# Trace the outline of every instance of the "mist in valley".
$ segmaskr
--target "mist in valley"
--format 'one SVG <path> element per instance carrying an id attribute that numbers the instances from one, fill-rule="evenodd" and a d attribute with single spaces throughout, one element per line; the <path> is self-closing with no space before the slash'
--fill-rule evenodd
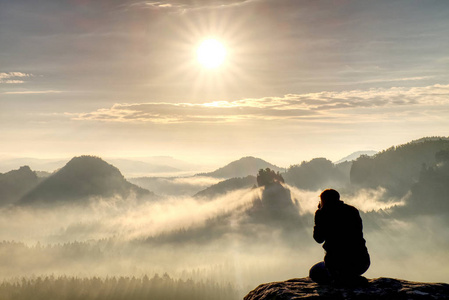
<path id="1" fill-rule="evenodd" d="M 428 282 L 447 282 L 449 278 L 449 241 L 447 199 L 447 157 L 439 149 L 424 167 L 422 160 L 415 163 L 422 166 L 411 173 L 413 166 L 406 162 L 408 170 L 404 171 L 393 165 L 394 171 L 372 167 L 379 165 L 374 160 L 387 161 L 399 155 L 406 161 L 405 150 L 415 153 L 415 144 L 402 148 L 389 149 L 372 157 L 361 157 L 352 163 L 334 164 L 325 159 L 318 159 L 292 166 L 283 173 L 266 168 L 246 177 L 220 178 L 202 176 L 130 179 L 129 183 L 115 167 L 94 157 L 75 158 L 63 168 L 46 179 L 40 181 L 15 203 L 11 197 L 0 209 L 0 277 L 5 282 L 16 282 L 23 278 L 70 276 L 77 278 L 148 278 L 158 280 L 204 283 L 208 286 L 219 287 L 228 299 L 238 299 L 260 283 L 308 276 L 309 267 L 323 259 L 324 249 L 312 239 L 314 216 L 321 191 L 325 188 L 337 188 L 344 202 L 359 208 L 364 226 L 364 233 L 372 263 L 365 277 L 389 277 Z M 68 195 L 68 199 L 44 198 L 53 188 L 53 183 L 68 193 L 73 182 L 65 179 L 75 174 L 90 184 L 81 180 L 77 183 L 85 193 L 75 195 L 83 200 L 73 201 L 73 195 Z M 384 172 L 402 178 L 402 182 L 372 185 L 376 177 L 386 181 Z M 368 164 L 370 168 L 368 184 L 363 184 L 361 177 L 350 178 Z M 83 164 L 96 167 L 98 174 L 87 168 L 88 173 L 84 174 Z M 8 172 L 0 180 L 6 187 Z M 159 187 L 149 192 L 143 189 L 152 186 Z M 309 178 L 300 181 L 302 174 L 308 174 Z M 426 144 L 419 148 L 435 148 Z M 102 173 L 102 180 L 95 179 Z M 401 172 L 408 172 L 408 177 Z"/>
<path id="2" fill-rule="evenodd" d="M 139 203 L 117 201 L 112 203 L 96 199 L 87 206 L 79 207 L 59 207 L 54 209 L 16 208 L 3 209 L 1 213 L 2 259 L 0 273 L 3 279 L 49 274 L 83 276 L 141 276 L 167 273 L 175 277 L 231 283 L 243 292 L 263 282 L 274 281 L 307 276 L 309 267 L 323 258 L 323 248 L 312 240 L 313 214 L 320 191 L 302 191 L 286 185 L 297 202 L 297 219 L 291 221 L 296 225 L 292 228 L 287 222 L 276 225 L 276 218 L 269 225 L 247 220 L 251 218 L 244 212 L 262 193 L 261 189 L 234 191 L 222 197 L 205 202 L 186 197 L 178 198 L 169 198 L 155 202 Z M 448 264 L 449 235 L 447 231 L 447 221 L 440 217 L 423 217 L 418 220 L 401 220 L 390 216 L 388 210 L 393 202 L 369 197 L 382 192 L 368 191 L 356 198 L 349 198 L 346 202 L 354 205 L 362 211 L 365 228 L 365 236 L 372 259 L 372 265 L 366 277 L 394 277 L 425 281 L 445 281 L 449 271 L 443 267 Z M 385 210 L 376 213 L 375 208 Z"/>

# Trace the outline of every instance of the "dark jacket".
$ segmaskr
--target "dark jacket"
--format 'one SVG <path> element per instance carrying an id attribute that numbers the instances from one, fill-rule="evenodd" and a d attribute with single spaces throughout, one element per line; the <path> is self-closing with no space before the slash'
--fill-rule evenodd
<path id="1" fill-rule="evenodd" d="M 324 259 L 326 267 L 333 273 L 342 274 L 350 276 L 363 274 L 368 268 L 370 264 L 370 260 L 362 230 L 363 228 L 361 219 L 358 210 L 354 207 L 346 204 L 341 201 L 338 201 L 317 210 L 315 214 L 315 223 L 313 235 L 314 239 L 319 243 L 323 243 L 326 254 Z"/>

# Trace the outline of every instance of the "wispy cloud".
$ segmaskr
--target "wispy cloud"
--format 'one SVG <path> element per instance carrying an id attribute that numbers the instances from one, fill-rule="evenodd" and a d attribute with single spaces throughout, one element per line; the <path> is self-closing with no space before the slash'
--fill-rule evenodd
<path id="1" fill-rule="evenodd" d="M 51 90 L 43 90 L 39 91 L 19 91 L 5 92 L 2 94 L 47 94 L 60 93 L 63 91 Z"/>
<path id="2" fill-rule="evenodd" d="M 251 119 L 262 120 L 311 120 L 329 117 L 343 118 L 348 115 L 358 113 L 366 115 L 378 108 L 382 108 L 384 114 L 401 107 L 401 113 L 409 111 L 417 111 L 424 107 L 431 109 L 449 105 L 449 85 L 434 85 L 425 87 L 376 89 L 335 92 L 326 92 L 303 94 L 289 94 L 282 97 L 269 97 L 254 99 L 246 99 L 234 101 L 221 101 L 197 104 L 189 103 L 172 103 L 158 102 L 152 103 L 116 104 L 109 108 L 100 109 L 92 112 L 76 114 L 67 113 L 75 120 L 87 120 L 111 122 L 147 122 L 167 124 L 174 123 L 201 123 L 234 122 Z"/>
<path id="3" fill-rule="evenodd" d="M 34 75 L 32 74 L 20 72 L 1 72 L 0 75 L 0 84 L 17 84 L 26 82 L 22 79 L 28 77 L 33 77 Z"/>
<path id="4" fill-rule="evenodd" d="M 431 79 L 435 77 L 436 76 L 416 76 L 414 77 L 402 77 L 398 78 L 378 79 L 373 79 L 360 81 L 359 83 L 375 83 L 392 82 L 396 82 L 413 81 L 417 81 Z"/>
<path id="5" fill-rule="evenodd" d="M 358 208 L 361 211 L 366 212 L 383 210 L 387 210 L 393 207 L 405 205 L 405 201 L 409 194 L 400 199 L 396 198 L 388 197 L 385 188 L 378 188 L 376 189 L 360 189 L 354 194 L 343 195 L 343 201 Z M 302 190 L 292 186 L 287 186 L 292 193 L 292 197 L 298 201 L 300 207 L 299 211 L 301 215 L 308 214 L 312 214 L 316 211 L 321 190 L 314 191 L 306 190 Z"/>
<path id="6" fill-rule="evenodd" d="M 176 1 L 166 0 L 161 1 L 136 1 L 133 3 L 129 3 L 121 7 L 131 8 L 146 9 L 156 9 L 158 10 L 163 9 L 168 10 L 171 12 L 183 12 L 187 10 L 196 9 L 209 8 L 213 8 L 238 5 L 243 3 L 250 2 L 250 0 L 192 0 L 180 0 Z"/>

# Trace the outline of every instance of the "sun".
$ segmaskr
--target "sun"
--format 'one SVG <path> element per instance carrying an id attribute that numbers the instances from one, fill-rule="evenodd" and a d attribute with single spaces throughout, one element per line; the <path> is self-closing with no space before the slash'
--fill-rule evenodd
<path id="1" fill-rule="evenodd" d="M 222 43 L 215 39 L 205 39 L 200 45 L 197 50 L 197 58 L 199 63 L 205 68 L 210 69 L 216 68 L 223 64 L 225 60 L 226 56 L 226 49 Z"/>

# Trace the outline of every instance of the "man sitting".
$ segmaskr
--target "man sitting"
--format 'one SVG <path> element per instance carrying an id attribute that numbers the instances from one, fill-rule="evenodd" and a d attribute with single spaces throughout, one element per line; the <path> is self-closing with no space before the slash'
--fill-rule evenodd
<path id="1" fill-rule="evenodd" d="M 368 251 L 365 245 L 366 241 L 363 237 L 362 227 L 362 221 L 358 211 L 355 207 L 348 205 L 341 201 L 339 193 L 335 190 L 331 189 L 327 189 L 321 193 L 319 206 L 315 214 L 315 223 L 313 235 L 316 242 L 322 243 L 326 253 L 323 262 L 318 263 L 311 268 L 309 275 L 312 280 L 318 283 L 325 284 L 335 283 L 348 284 L 357 282 L 361 279 L 360 275 L 367 271 L 370 265 L 370 259 Z"/>

